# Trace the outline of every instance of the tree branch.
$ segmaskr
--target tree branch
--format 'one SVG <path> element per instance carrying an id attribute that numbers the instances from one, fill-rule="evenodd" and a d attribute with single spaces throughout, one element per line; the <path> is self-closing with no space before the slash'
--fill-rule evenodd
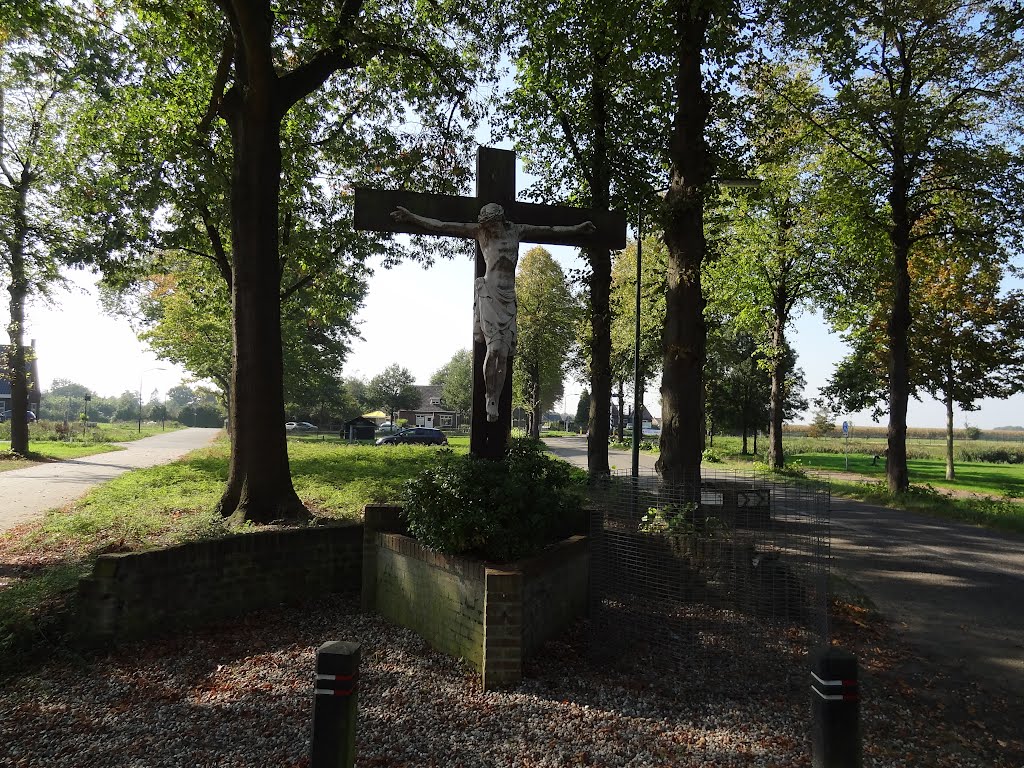
<path id="1" fill-rule="evenodd" d="M 197 135 L 202 136 L 210 132 L 213 121 L 219 113 L 224 97 L 228 78 L 234 58 L 235 50 L 233 34 L 230 33 L 226 35 L 211 91 L 210 100 L 206 110 L 197 127 Z"/>
<path id="2" fill-rule="evenodd" d="M 214 252 L 211 258 L 221 275 L 225 280 L 230 292 L 233 284 L 233 278 L 230 261 L 227 256 L 220 233 L 209 208 L 205 203 L 201 203 L 198 208 L 208 237 Z"/>

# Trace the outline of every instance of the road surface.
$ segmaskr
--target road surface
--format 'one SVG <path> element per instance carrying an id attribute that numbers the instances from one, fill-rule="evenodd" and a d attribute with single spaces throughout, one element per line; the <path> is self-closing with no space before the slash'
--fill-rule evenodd
<path id="1" fill-rule="evenodd" d="M 833 497 L 831 533 L 832 569 L 859 587 L 915 648 L 953 669 L 963 669 L 985 681 L 988 686 L 1024 700 L 1024 538 L 908 512 Z M 550 438 L 545 441 L 552 452 L 579 466 L 586 467 L 586 439 Z M 620 470 L 630 470 L 630 453 L 613 451 L 609 455 L 610 465 Z M 657 455 L 641 452 L 641 472 L 652 470 Z"/>
<path id="2" fill-rule="evenodd" d="M 191 451 L 208 445 L 221 430 L 214 428 L 187 428 L 121 444 L 126 449 L 71 460 L 41 464 L 26 468 L 0 473 L 0 532 L 43 515 L 47 510 L 64 505 L 80 497 L 94 486 L 134 469 L 167 463 Z"/>

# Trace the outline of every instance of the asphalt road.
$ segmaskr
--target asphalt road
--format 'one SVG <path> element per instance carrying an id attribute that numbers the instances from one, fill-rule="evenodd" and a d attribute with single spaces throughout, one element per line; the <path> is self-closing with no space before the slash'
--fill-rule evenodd
<path id="1" fill-rule="evenodd" d="M 950 669 L 962 670 L 984 682 L 990 688 L 1024 699 L 1024 538 L 911 513 L 834 497 L 831 510 L 831 569 L 856 585 L 919 652 L 937 660 Z M 586 440 L 575 438 L 552 438 L 545 441 L 552 452 L 579 466 L 586 467 Z M 612 451 L 608 459 L 614 468 L 629 471 L 631 454 Z M 641 472 L 654 469 L 655 454 L 641 454 Z"/>
<path id="2" fill-rule="evenodd" d="M 209 444 L 220 430 L 213 428 L 186 428 L 122 444 L 126 449 L 66 461 L 41 464 L 26 468 L 0 473 L 0 531 L 42 516 L 47 510 L 65 505 L 81 496 L 94 486 L 134 469 L 167 463 L 191 451 Z"/>

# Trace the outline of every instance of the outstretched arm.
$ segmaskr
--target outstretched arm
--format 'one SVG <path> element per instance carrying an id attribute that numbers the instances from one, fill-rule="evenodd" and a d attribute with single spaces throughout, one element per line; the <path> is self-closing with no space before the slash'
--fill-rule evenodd
<path id="1" fill-rule="evenodd" d="M 395 221 L 412 223 L 436 233 L 460 237 L 475 238 L 477 235 L 478 223 L 446 222 L 412 213 L 406 208 L 400 206 L 390 214 Z"/>
<path id="2" fill-rule="evenodd" d="M 584 234 L 593 234 L 598 230 L 592 221 L 587 221 L 578 225 L 566 226 L 520 225 L 521 229 L 521 236 L 524 238 L 537 237 L 549 234 L 561 235 Z"/>

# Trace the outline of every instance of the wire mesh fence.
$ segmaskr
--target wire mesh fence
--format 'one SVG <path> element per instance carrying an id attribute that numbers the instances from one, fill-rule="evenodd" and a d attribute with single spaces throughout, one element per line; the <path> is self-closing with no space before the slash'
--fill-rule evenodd
<path id="1" fill-rule="evenodd" d="M 668 486 L 653 472 L 639 476 L 614 475 L 591 489 L 591 648 L 593 655 L 657 675 L 673 669 L 695 689 L 749 690 L 752 678 L 771 685 L 800 686 L 806 673 L 794 675 L 810 647 L 828 640 L 827 593 L 830 492 L 815 486 L 750 472 L 708 472 Z"/>

